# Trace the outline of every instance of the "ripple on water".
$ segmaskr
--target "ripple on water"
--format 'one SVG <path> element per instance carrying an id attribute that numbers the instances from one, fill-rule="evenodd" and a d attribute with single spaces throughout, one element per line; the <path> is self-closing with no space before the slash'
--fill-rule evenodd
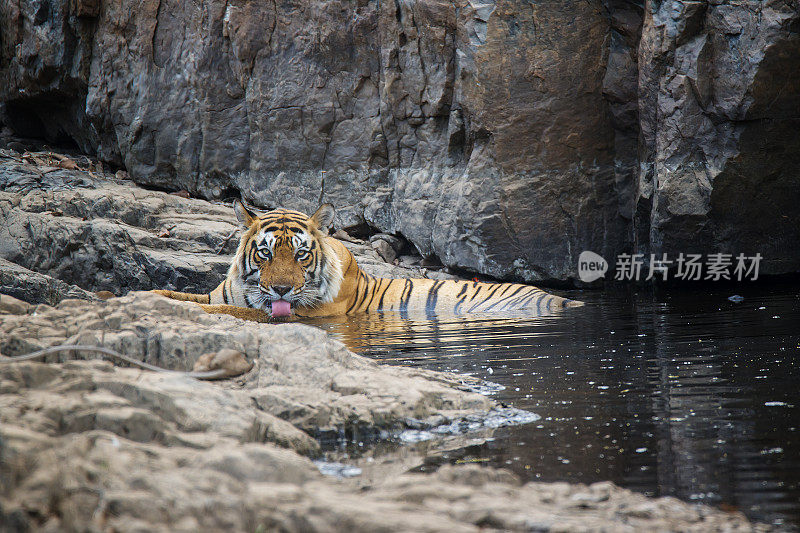
<path id="1" fill-rule="evenodd" d="M 361 475 L 362 471 L 360 468 L 342 463 L 318 460 L 313 462 L 322 474 L 328 476 L 335 477 L 340 479 L 354 477 Z"/>
<path id="2" fill-rule="evenodd" d="M 398 438 L 403 442 L 412 443 L 430 440 L 438 436 L 461 435 L 477 431 L 484 428 L 494 429 L 503 427 L 527 424 L 540 420 L 540 416 L 535 413 L 512 407 L 502 407 L 482 415 L 470 415 L 459 419 L 450 423 L 441 425 L 427 430 L 405 430 L 399 433 Z"/>

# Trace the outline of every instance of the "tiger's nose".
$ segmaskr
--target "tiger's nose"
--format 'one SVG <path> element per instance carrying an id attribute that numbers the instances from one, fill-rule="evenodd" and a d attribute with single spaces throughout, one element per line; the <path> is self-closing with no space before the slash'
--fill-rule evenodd
<path id="1" fill-rule="evenodd" d="M 272 288 L 278 295 L 281 298 L 287 294 L 291 291 L 293 287 L 289 286 L 272 286 Z"/>

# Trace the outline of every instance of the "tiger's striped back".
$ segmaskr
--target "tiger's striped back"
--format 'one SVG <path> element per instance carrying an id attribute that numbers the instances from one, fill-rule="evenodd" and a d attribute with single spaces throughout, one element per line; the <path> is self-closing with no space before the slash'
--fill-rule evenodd
<path id="1" fill-rule="evenodd" d="M 511 283 L 491 283 L 461 280 L 403 279 L 377 278 L 365 273 L 361 272 L 358 295 L 347 309 L 346 314 L 376 311 L 396 311 L 402 314 L 407 314 L 409 310 L 423 310 L 428 313 L 497 313 L 527 309 L 539 313 L 582 305 L 582 303 L 550 294 L 534 286 Z"/>

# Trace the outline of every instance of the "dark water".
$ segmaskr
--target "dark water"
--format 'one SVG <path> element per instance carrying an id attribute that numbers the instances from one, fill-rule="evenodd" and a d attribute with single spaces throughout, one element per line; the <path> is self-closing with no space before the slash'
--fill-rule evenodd
<path id="1" fill-rule="evenodd" d="M 468 459 L 509 468 L 527 480 L 589 482 L 609 479 L 625 487 L 655 496 L 668 495 L 742 511 L 753 519 L 794 529 L 800 522 L 800 286 L 748 288 L 665 292 L 590 292 L 570 294 L 589 305 L 549 317 L 440 317 L 402 320 L 398 315 L 370 316 L 318 323 L 358 352 L 386 362 L 470 374 L 506 386 L 493 398 L 542 415 L 537 423 L 497 430 L 494 440 L 468 452 Z M 745 297 L 740 304 L 727 300 L 734 293 Z"/>

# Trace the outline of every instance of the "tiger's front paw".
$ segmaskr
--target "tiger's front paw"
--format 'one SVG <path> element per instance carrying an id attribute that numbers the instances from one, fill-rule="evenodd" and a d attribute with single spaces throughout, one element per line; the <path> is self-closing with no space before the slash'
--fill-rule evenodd
<path id="1" fill-rule="evenodd" d="M 164 296 L 170 298 L 172 297 L 172 291 L 166 290 L 152 290 L 148 292 L 150 292 Z"/>

